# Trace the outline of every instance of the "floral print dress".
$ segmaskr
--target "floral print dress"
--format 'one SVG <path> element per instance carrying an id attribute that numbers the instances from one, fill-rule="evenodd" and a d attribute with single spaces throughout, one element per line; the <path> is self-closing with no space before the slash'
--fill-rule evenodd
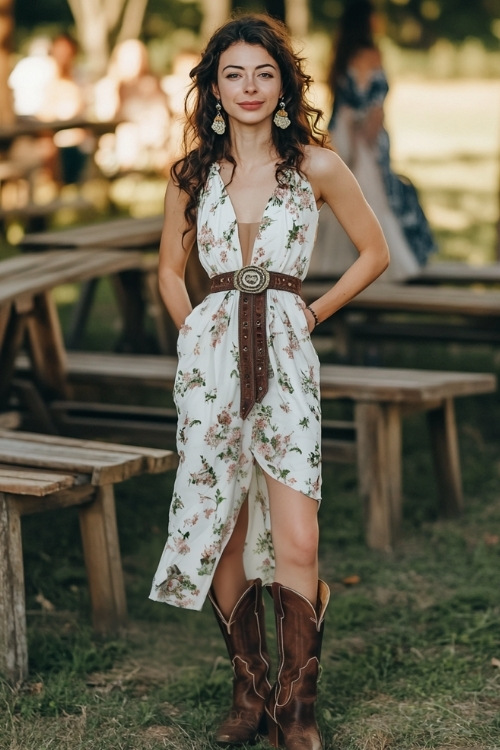
<path id="1" fill-rule="evenodd" d="M 248 498 L 249 520 L 244 559 L 247 578 L 261 577 L 266 584 L 273 581 L 274 561 L 267 490 L 264 473 L 320 502 L 321 485 L 319 360 L 311 341 L 300 297 L 287 291 L 267 289 L 267 334 L 269 365 L 269 389 L 261 403 L 256 403 L 246 419 L 239 417 L 240 383 L 238 368 L 238 290 L 212 293 L 189 314 L 178 336 L 178 368 L 173 392 L 178 414 L 177 443 L 179 462 L 170 510 L 168 538 L 153 581 L 150 599 L 190 609 L 201 609 L 211 585 L 215 568 L 235 525 L 242 504 Z M 294 170 L 289 170 L 281 184 L 276 186 L 264 210 L 252 251 L 251 264 L 303 278 L 307 272 L 317 230 L 318 212 L 311 184 Z M 199 201 L 197 216 L 197 238 L 200 260 L 209 276 L 242 268 L 242 251 L 235 212 L 219 172 L 219 166 L 214 163 Z"/>

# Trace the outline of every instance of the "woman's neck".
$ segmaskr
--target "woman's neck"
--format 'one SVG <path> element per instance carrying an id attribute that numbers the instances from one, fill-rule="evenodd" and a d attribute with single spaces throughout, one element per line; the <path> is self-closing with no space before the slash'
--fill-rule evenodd
<path id="1" fill-rule="evenodd" d="M 231 129 L 231 147 L 230 151 L 237 165 L 243 170 L 265 165 L 271 162 L 275 164 L 278 159 L 278 155 L 272 140 L 270 131 L 268 127 L 262 128 L 242 128 L 235 124 Z"/>

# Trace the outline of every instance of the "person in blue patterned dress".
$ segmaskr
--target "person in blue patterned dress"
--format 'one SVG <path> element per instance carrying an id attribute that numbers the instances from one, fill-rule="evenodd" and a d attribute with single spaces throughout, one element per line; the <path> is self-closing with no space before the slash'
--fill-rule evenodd
<path id="1" fill-rule="evenodd" d="M 334 147 L 353 172 L 382 227 L 391 253 L 391 265 L 381 278 L 385 281 L 402 281 L 418 274 L 420 269 L 437 249 L 433 235 L 420 204 L 416 189 L 408 179 L 395 173 L 391 166 L 389 135 L 384 126 L 384 102 L 388 93 L 388 83 L 375 37 L 380 18 L 370 0 L 348 0 L 339 23 L 334 60 L 330 75 L 330 85 L 333 95 L 333 110 L 328 127 Z M 316 253 L 311 268 L 311 273 L 332 275 L 343 272 L 356 256 L 356 250 L 327 207 L 321 214 Z"/>
<path id="2" fill-rule="evenodd" d="M 324 147 L 325 136 L 316 128 L 321 113 L 306 102 L 309 79 L 283 25 L 267 16 L 247 15 L 233 19 L 215 33 L 191 75 L 193 82 L 187 97 L 186 155 L 173 166 L 165 197 L 165 218 L 160 247 L 159 282 L 163 300 L 178 330 L 178 370 L 173 391 L 178 414 L 177 440 L 179 463 L 170 510 L 168 538 L 151 587 L 152 600 L 198 610 L 209 597 L 233 664 L 233 706 L 216 733 L 216 741 L 223 746 L 252 742 L 267 723 L 272 743 L 283 742 L 288 750 L 320 750 L 322 743 L 314 714 L 320 648 L 329 589 L 318 577 L 318 508 L 321 497 L 321 425 L 318 358 L 309 335 L 317 324 L 333 314 L 384 271 L 389 259 L 383 232 L 350 171 L 332 150 Z M 325 202 L 333 209 L 358 249 L 358 259 L 328 292 L 307 307 L 299 294 L 314 247 L 319 207 Z M 271 686 L 262 601 L 262 585 L 269 585 L 276 613 L 279 662 L 276 681 Z M 193 309 L 185 280 L 186 262 L 196 242 L 199 259 L 209 278 L 210 293 Z"/>

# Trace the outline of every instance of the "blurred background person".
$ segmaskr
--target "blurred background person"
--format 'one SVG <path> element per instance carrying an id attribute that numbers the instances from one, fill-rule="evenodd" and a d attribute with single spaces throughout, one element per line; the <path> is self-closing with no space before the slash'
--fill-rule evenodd
<path id="1" fill-rule="evenodd" d="M 382 20 L 369 0 L 348 0 L 340 20 L 329 81 L 333 99 L 333 111 L 328 128 L 334 148 L 354 173 L 368 201 L 381 224 L 390 249 L 391 265 L 380 278 L 385 281 L 402 281 L 418 274 L 420 267 L 426 263 L 429 255 L 437 250 L 429 225 L 420 205 L 416 190 L 408 179 L 394 173 L 391 168 L 389 135 L 384 127 L 384 102 L 388 92 L 388 84 L 376 38 L 382 27 Z M 310 267 L 310 275 L 340 275 L 356 258 L 355 248 L 331 212 L 326 206 L 321 212 L 316 247 Z"/>
<path id="2" fill-rule="evenodd" d="M 94 109 L 98 120 L 116 119 L 120 121 L 115 132 L 107 134 L 100 139 L 96 160 L 103 170 L 109 174 L 132 170 L 165 173 L 169 160 L 169 134 L 171 117 L 166 94 L 162 89 L 159 77 L 151 71 L 146 46 L 138 39 L 129 39 L 117 45 L 112 53 L 107 75 L 94 86 Z"/>
<path id="3" fill-rule="evenodd" d="M 161 80 L 161 86 L 167 97 L 171 116 L 170 131 L 170 149 L 174 161 L 182 151 L 182 143 L 185 118 L 184 103 L 187 91 L 192 82 L 190 76 L 190 72 L 198 63 L 200 59 L 199 53 L 194 50 L 184 49 L 176 54 L 173 61 L 171 73 L 164 76 Z"/>
<path id="4" fill-rule="evenodd" d="M 86 101 L 85 90 L 75 71 L 75 63 L 79 50 L 77 41 L 66 32 L 54 37 L 50 50 L 50 56 L 54 64 L 54 73 L 47 83 L 42 103 L 36 115 L 39 119 L 47 122 L 60 121 L 68 121 L 86 117 Z M 64 128 L 55 133 L 53 140 L 55 149 L 54 179 L 63 184 L 71 184 L 79 182 L 83 174 L 89 153 L 92 149 L 92 138 L 83 127 Z"/>

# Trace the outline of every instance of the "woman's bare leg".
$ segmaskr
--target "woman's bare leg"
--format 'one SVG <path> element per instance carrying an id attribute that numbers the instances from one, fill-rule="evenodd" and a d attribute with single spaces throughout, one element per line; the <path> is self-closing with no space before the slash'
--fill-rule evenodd
<path id="1" fill-rule="evenodd" d="M 239 513 L 235 527 L 218 563 L 213 579 L 212 585 L 218 605 L 225 617 L 229 617 L 235 605 L 248 586 L 243 563 L 243 553 L 248 524 L 248 502 L 245 501 Z"/>
<path id="2" fill-rule="evenodd" d="M 286 486 L 265 473 L 270 503 L 271 527 L 276 564 L 275 580 L 283 585 L 296 591 L 304 596 L 314 605 L 316 604 L 318 585 L 318 554 L 319 532 L 317 516 L 319 502 Z"/>

